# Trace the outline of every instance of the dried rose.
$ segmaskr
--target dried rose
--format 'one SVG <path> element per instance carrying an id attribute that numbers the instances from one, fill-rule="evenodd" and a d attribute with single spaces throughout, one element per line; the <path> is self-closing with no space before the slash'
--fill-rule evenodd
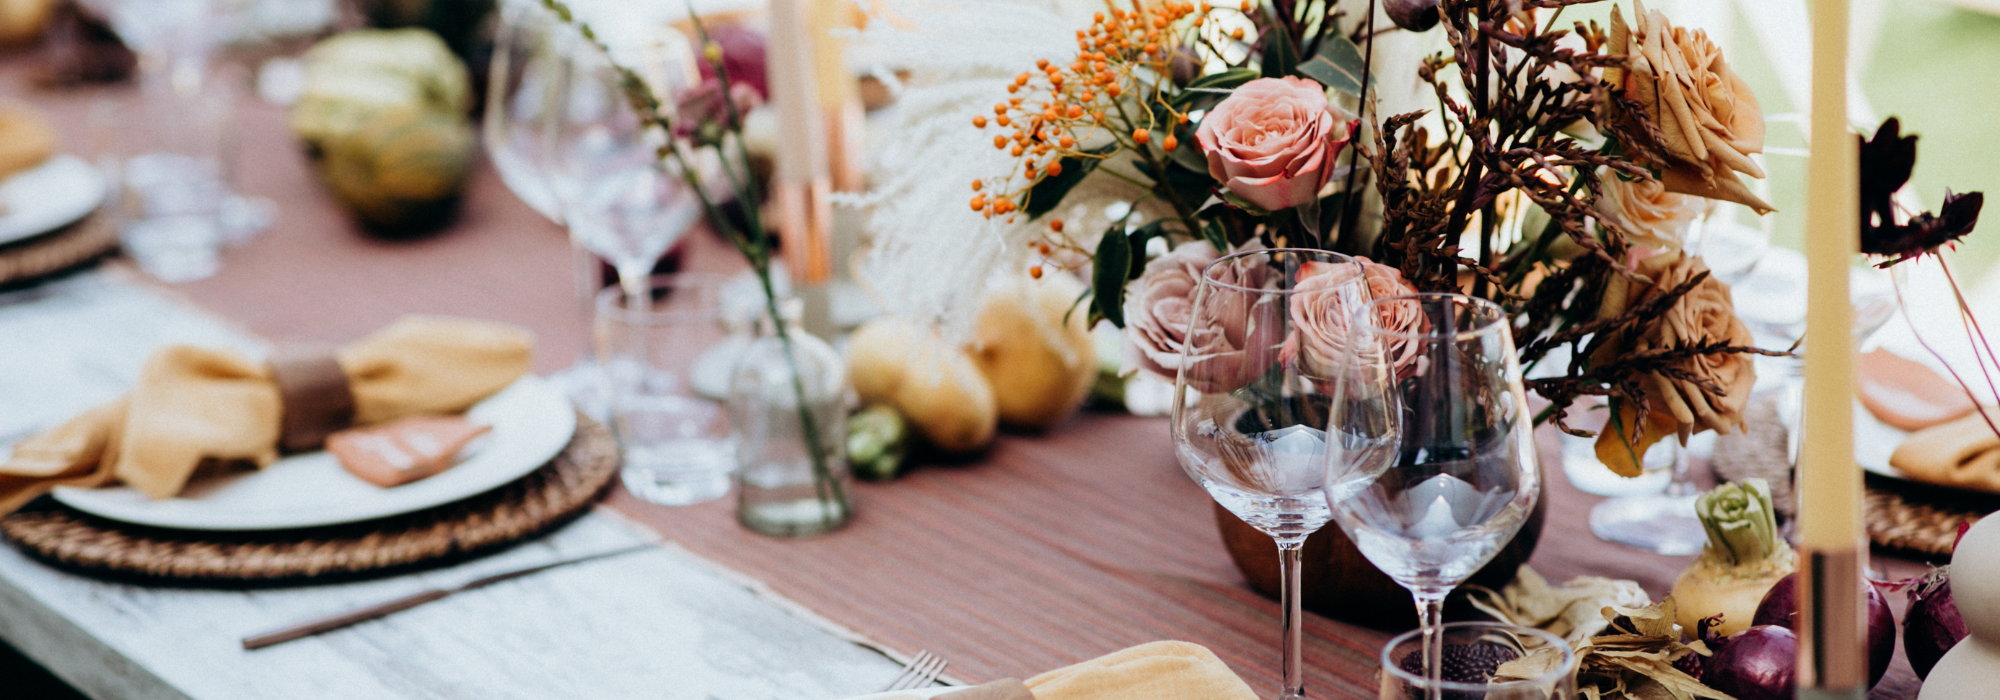
<path id="1" fill-rule="evenodd" d="M 1720 49 L 1703 31 L 1671 26 L 1663 13 L 1647 10 L 1641 1 L 1634 1 L 1635 26 L 1628 26 L 1618 8 L 1613 7 L 1607 50 L 1611 56 L 1628 58 L 1627 66 L 1606 68 L 1603 79 L 1641 107 L 1658 132 L 1658 143 L 1645 144 L 1668 161 L 1650 164 L 1661 168 L 1661 179 L 1668 191 L 1736 202 L 1764 213 L 1773 209 L 1749 190 L 1735 173 L 1761 178 L 1766 174 L 1748 155 L 1762 152 L 1765 135 L 1764 118 L 1753 91 L 1726 63 Z M 1615 113 L 1609 117 L 1626 139 L 1646 138 L 1646 132 Z"/>
<path id="2" fill-rule="evenodd" d="M 1337 153 L 1351 140 L 1358 121 L 1329 103 L 1323 85 L 1305 78 L 1260 78 L 1244 84 L 1202 118 L 1196 136 L 1205 155 L 1210 175 L 1236 196 L 1268 211 L 1278 211 L 1313 200 L 1332 174 Z"/>
<path id="3" fill-rule="evenodd" d="M 1647 414 L 1639 417 L 1629 402 L 1613 401 L 1618 420 L 1600 432 L 1596 445 L 1597 457 L 1616 472 L 1631 477 L 1640 474 L 1639 458 L 1651 445 L 1669 433 L 1689 434 L 1706 430 L 1728 433 L 1740 427 L 1755 373 L 1751 358 L 1743 354 L 1719 352 L 1695 355 L 1674 361 L 1671 374 L 1651 371 L 1644 379 Z M 1595 363 L 1635 353 L 1722 343 L 1733 346 L 1750 346 L 1755 342 L 1747 328 L 1734 312 L 1728 285 L 1708 276 L 1663 312 L 1657 322 L 1640 326 L 1641 332 L 1625 329 L 1597 351 Z M 1599 319 L 1616 316 L 1656 294 L 1662 294 L 1709 270 L 1698 257 L 1679 252 L 1658 254 L 1639 262 L 1634 271 L 1655 284 L 1649 288 L 1619 275 L 1612 278 L 1598 313 Z M 1713 393 L 1701 383 L 1715 387 L 1721 393 Z M 1643 434 L 1637 429 L 1644 420 Z"/>
<path id="4" fill-rule="evenodd" d="M 1185 370 L 1189 387 L 1204 393 L 1221 393 L 1237 389 L 1264 373 L 1275 359 L 1283 328 L 1269 294 L 1237 292 L 1209 294 L 1204 313 L 1197 314 L 1194 297 L 1205 268 L 1220 256 L 1207 242 L 1198 241 L 1183 244 L 1148 263 L 1140 278 L 1129 283 L 1125 303 L 1125 369 L 1139 368 L 1171 381 Z M 1213 272 L 1217 281 L 1240 288 L 1256 289 L 1265 286 L 1257 267 L 1220 265 Z M 1190 329 L 1197 316 L 1205 322 Z"/>
<path id="5" fill-rule="evenodd" d="M 1301 266 L 1289 303 L 1289 312 L 1295 331 L 1286 346 L 1287 359 L 1296 358 L 1301 371 L 1309 375 L 1328 376 L 1330 367 L 1348 352 L 1347 344 L 1354 315 L 1369 300 L 1416 293 L 1416 289 L 1403 279 L 1398 269 L 1375 263 L 1364 257 L 1356 257 L 1359 269 L 1349 264 L 1308 262 Z M 1427 325 L 1427 320 L 1414 305 L 1389 305 L 1381 307 L 1376 323 L 1378 328 L 1400 333 L 1417 333 Z M 1394 368 L 1401 370 L 1416 361 L 1417 344 L 1405 343 L 1392 346 Z M 1362 285 L 1354 285 L 1356 272 L 1362 276 Z"/>
<path id="6" fill-rule="evenodd" d="M 1601 190 L 1595 206 L 1599 218 L 1625 235 L 1627 242 L 1660 250 L 1677 250 L 1682 247 L 1685 231 L 1694 219 L 1702 213 L 1706 203 L 1702 198 L 1671 192 L 1657 179 L 1630 179 L 1607 168 L 1599 171 Z"/>

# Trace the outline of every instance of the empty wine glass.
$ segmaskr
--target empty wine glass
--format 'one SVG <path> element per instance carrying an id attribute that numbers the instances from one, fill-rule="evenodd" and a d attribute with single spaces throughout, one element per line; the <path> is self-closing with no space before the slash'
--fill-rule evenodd
<path id="1" fill-rule="evenodd" d="M 549 46 L 558 23 L 554 15 L 535 3 L 515 2 L 506 4 L 495 38 L 482 121 L 484 145 L 504 184 L 532 209 L 558 225 L 562 223 L 561 213 L 547 179 L 547 161 L 552 149 L 554 120 L 551 114 L 564 87 L 554 47 Z"/>
<path id="2" fill-rule="evenodd" d="M 1360 263 L 1346 256 L 1316 250 L 1274 249 L 1237 253 L 1220 258 L 1206 266 L 1196 287 L 1178 365 L 1171 421 L 1176 455 L 1184 470 L 1225 508 L 1274 539 L 1280 551 L 1283 678 L 1280 700 L 1303 697 L 1299 554 L 1306 537 L 1324 526 L 1330 516 L 1323 488 L 1328 375 L 1341 356 L 1336 345 L 1325 343 L 1329 329 L 1342 327 L 1369 298 Z"/>
<path id="3" fill-rule="evenodd" d="M 1417 602 L 1426 644 L 1425 668 L 1436 670 L 1443 601 L 1453 589 L 1490 560 L 1517 533 L 1533 509 L 1541 490 L 1531 424 L 1506 313 L 1494 303 L 1461 294 L 1402 295 L 1371 301 L 1356 314 L 1330 402 L 1324 492 L 1334 519 L 1370 562 L 1412 592 Z"/>

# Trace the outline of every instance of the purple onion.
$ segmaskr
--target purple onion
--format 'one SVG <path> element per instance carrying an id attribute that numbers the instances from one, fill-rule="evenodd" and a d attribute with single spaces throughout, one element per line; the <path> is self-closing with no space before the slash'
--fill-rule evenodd
<path id="1" fill-rule="evenodd" d="M 1384 11 L 1398 27 L 1411 31 L 1420 32 L 1427 30 L 1436 25 L 1440 19 L 1439 0 L 1386 0 L 1383 5 Z"/>
<path id="2" fill-rule="evenodd" d="M 1776 625 L 1752 626 L 1731 638 L 1705 663 L 1704 684 L 1740 700 L 1793 700 L 1795 693 L 1795 667 L 1797 663 L 1797 639 L 1792 630 Z"/>
<path id="3" fill-rule="evenodd" d="M 1870 688 L 1884 675 L 1892 659 L 1896 640 L 1896 624 L 1886 599 L 1872 581 L 1866 586 L 1868 634 L 1867 638 L 1870 666 Z M 1794 631 L 1797 605 L 1797 575 L 1793 574 L 1777 582 L 1761 601 L 1751 622 L 1753 626 L 1775 625 Z"/>
<path id="4" fill-rule="evenodd" d="M 1968 631 L 1954 602 L 1949 581 L 1949 566 L 1934 569 L 1909 591 L 1910 603 L 1905 616 L 1903 634 L 1903 644 L 1909 662 L 1919 678 L 1926 678 L 1929 672 L 1947 651 L 1968 635 Z"/>

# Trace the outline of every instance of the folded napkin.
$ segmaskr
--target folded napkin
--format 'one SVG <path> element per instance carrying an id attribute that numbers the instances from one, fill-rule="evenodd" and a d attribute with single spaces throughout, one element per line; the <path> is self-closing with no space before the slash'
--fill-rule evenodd
<path id="1" fill-rule="evenodd" d="M 1217 657 L 1205 647 L 1188 642 L 1160 641 L 1136 646 L 1095 659 L 1035 676 L 1024 683 L 1036 700 L 1257 700 L 1257 695 Z"/>
<path id="2" fill-rule="evenodd" d="M 307 447 L 341 425 L 326 424 L 330 420 L 366 425 L 414 415 L 457 413 L 512 383 L 529 369 L 533 335 L 515 326 L 462 319 L 410 315 L 320 361 L 255 363 L 233 352 L 174 345 L 157 351 L 143 366 L 137 385 L 124 397 L 81 414 L 61 426 L 21 441 L 0 469 L 0 513 L 9 513 L 58 485 L 94 487 L 118 480 L 156 499 L 176 495 L 203 461 L 249 461 L 263 467 L 279 457 L 281 439 L 293 448 Z M 339 375 L 330 389 L 322 380 L 328 373 Z"/>
<path id="3" fill-rule="evenodd" d="M 2000 439 L 1978 411 L 1945 423 L 1911 433 L 1891 455 L 1890 464 L 1913 478 L 1930 483 L 2000 493 Z M 1981 409 L 2000 424 L 2000 410 L 1989 406 Z"/>

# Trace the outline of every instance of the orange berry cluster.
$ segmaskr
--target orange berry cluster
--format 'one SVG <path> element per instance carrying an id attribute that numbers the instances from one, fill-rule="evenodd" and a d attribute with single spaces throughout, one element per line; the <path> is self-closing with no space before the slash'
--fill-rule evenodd
<path id="1" fill-rule="evenodd" d="M 1062 158 L 1101 159 L 1112 157 L 1123 148 L 1148 148 L 1154 141 L 1154 109 L 1119 101 L 1127 96 L 1155 103 L 1172 118 L 1157 146 L 1169 152 L 1179 146 L 1172 127 L 1188 118 L 1172 109 L 1161 87 L 1170 87 L 1171 64 L 1179 47 L 1189 44 L 1194 31 L 1204 23 L 1210 7 L 1199 2 L 1132 0 L 1131 10 L 1114 7 L 1095 15 L 1089 29 L 1075 31 L 1079 53 L 1066 65 L 1044 59 L 1036 61 L 1036 70 L 1019 73 L 1006 87 L 1011 96 L 993 105 L 993 117 L 982 114 L 972 117 L 974 128 L 994 126 L 1011 132 L 994 134 L 992 144 L 1018 160 L 1008 175 L 994 182 L 974 181 L 970 207 L 990 218 L 1003 215 L 1010 222 L 1036 182 L 1063 174 Z M 1118 147 L 1107 154 L 1078 151 L 1078 144 L 1107 133 Z M 1015 174 L 1027 181 L 1023 187 L 1013 188 Z M 1060 222 L 1052 228 L 1060 234 Z"/>

